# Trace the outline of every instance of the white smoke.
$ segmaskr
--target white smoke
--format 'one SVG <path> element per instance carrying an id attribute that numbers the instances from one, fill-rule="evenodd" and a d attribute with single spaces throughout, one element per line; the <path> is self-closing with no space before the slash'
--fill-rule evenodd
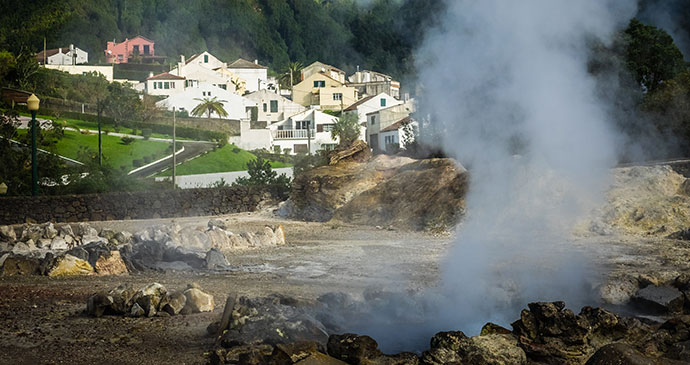
<path id="1" fill-rule="evenodd" d="M 378 306 L 385 309 L 366 319 L 367 327 L 361 333 L 371 333 L 387 351 L 420 349 L 401 338 L 428 338 L 439 330 L 460 330 L 476 335 L 484 322 L 493 321 L 506 326 L 519 315 L 519 310 L 531 301 L 564 300 L 571 307 L 588 304 L 588 261 L 571 248 L 570 234 L 574 224 L 601 201 L 608 179 L 608 170 L 615 165 L 617 136 L 608 119 L 608 107 L 597 99 L 596 83 L 587 70 L 591 41 L 609 44 L 615 33 L 626 26 L 636 10 L 636 0 L 481 0 L 448 0 L 446 13 L 439 27 L 428 32 L 424 45 L 417 54 L 419 81 L 423 86 L 422 114 L 429 115 L 434 132 L 426 128 L 427 144 L 439 143 L 470 170 L 471 181 L 467 203 L 468 215 L 458 231 L 457 241 L 443 264 L 441 285 L 410 301 L 395 300 Z M 384 324 L 406 319 L 407 329 L 396 327 L 386 330 Z"/>

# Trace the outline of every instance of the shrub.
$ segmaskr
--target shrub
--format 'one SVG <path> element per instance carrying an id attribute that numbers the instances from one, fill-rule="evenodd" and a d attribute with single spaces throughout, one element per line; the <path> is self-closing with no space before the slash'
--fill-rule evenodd
<path id="1" fill-rule="evenodd" d="M 110 131 L 109 129 L 103 129 L 103 131 L 102 131 L 106 136 L 109 135 Z"/>
<path id="2" fill-rule="evenodd" d="M 281 149 L 279 145 L 274 145 L 273 148 L 273 150 L 275 154 L 279 154 L 281 153 Z"/>
<path id="3" fill-rule="evenodd" d="M 271 169 L 270 162 L 258 156 L 256 159 L 247 162 L 247 171 L 250 177 L 243 177 L 237 178 L 232 186 L 241 185 L 255 186 L 260 185 L 264 186 L 269 185 L 274 186 L 277 194 L 283 198 L 287 198 L 291 188 L 291 179 L 284 174 L 278 176 L 276 172 Z"/>
<path id="4" fill-rule="evenodd" d="M 236 154 L 241 152 L 241 149 L 237 147 L 234 147 L 232 150 L 232 152 Z"/>
<path id="5" fill-rule="evenodd" d="M 121 138 L 121 143 L 124 145 L 128 145 L 134 142 L 135 140 L 135 138 L 127 136 L 125 136 Z"/>

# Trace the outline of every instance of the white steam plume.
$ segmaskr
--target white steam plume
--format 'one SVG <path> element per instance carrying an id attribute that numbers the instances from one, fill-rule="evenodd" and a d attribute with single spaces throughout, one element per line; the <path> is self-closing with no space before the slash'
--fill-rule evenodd
<path id="1" fill-rule="evenodd" d="M 420 111 L 429 116 L 436 132 L 426 144 L 439 143 L 470 170 L 471 181 L 467 203 L 468 215 L 459 230 L 457 241 L 443 264 L 441 286 L 409 301 L 397 299 L 375 305 L 380 310 L 363 320 L 366 326 L 357 330 L 373 335 L 385 351 L 419 350 L 435 331 L 461 330 L 475 335 L 484 323 L 491 320 L 507 326 L 530 301 L 565 300 L 570 308 L 595 300 L 589 296 L 587 260 L 576 254 L 568 240 L 575 221 L 601 201 L 608 180 L 609 170 L 616 162 L 616 145 L 619 140 L 608 119 L 609 108 L 597 99 L 596 82 L 586 69 L 593 40 L 609 44 L 616 31 L 625 27 L 636 10 L 636 0 L 457 0 L 448 0 L 446 13 L 439 27 L 428 32 L 424 45 L 417 54 L 419 81 L 424 85 Z M 386 326 L 407 318 L 406 326 L 395 326 L 386 330 Z"/>
<path id="2" fill-rule="evenodd" d="M 616 31 L 625 26 L 636 10 L 635 0 L 517 0 L 451 1 L 442 28 L 430 34 L 421 52 L 420 79 L 425 85 L 425 96 L 421 109 L 429 113 L 440 128 L 444 148 L 470 168 L 471 182 L 467 203 L 468 216 L 458 235 L 458 239 L 444 266 L 442 291 L 452 309 L 444 311 L 446 320 L 470 327 L 465 330 L 474 331 L 488 320 L 505 321 L 515 317 L 515 312 L 502 319 L 503 309 L 537 300 L 567 300 L 574 306 L 583 303 L 586 266 L 568 247 L 567 239 L 576 220 L 596 206 L 606 186 L 609 168 L 615 165 L 617 138 L 607 118 L 607 108 L 596 99 L 596 82 L 587 70 L 591 40 L 598 40 L 608 44 Z"/>

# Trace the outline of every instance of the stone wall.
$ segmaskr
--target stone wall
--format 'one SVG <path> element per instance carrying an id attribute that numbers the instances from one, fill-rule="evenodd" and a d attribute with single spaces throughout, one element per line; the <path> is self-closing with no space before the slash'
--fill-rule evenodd
<path id="1" fill-rule="evenodd" d="M 215 215 L 254 211 L 262 200 L 277 199 L 279 195 L 272 186 L 262 188 L 250 187 L 227 187 L 207 189 L 167 190 L 140 192 L 28 197 L 0 197 L 0 225 L 23 223 L 27 221 L 44 222 L 67 222 L 136 219 Z"/>

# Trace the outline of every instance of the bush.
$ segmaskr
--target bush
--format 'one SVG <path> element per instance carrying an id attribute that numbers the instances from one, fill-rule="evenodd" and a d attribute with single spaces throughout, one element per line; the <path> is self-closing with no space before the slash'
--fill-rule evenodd
<path id="1" fill-rule="evenodd" d="M 125 136 L 121 138 L 121 143 L 124 145 L 128 145 L 134 142 L 135 142 L 135 138 L 127 136 Z"/>
<path id="2" fill-rule="evenodd" d="M 106 136 L 109 135 L 110 131 L 109 129 L 103 129 L 103 132 Z"/>
<path id="3" fill-rule="evenodd" d="M 259 185 L 264 186 L 271 185 L 276 189 L 276 193 L 283 198 L 287 198 L 291 189 L 291 179 L 284 174 L 278 176 L 276 172 L 271 169 L 270 162 L 258 156 L 256 159 L 247 162 L 247 171 L 250 177 L 243 177 L 237 178 L 233 184 L 233 186 L 241 185 L 250 186 L 255 186 Z"/>
<path id="4" fill-rule="evenodd" d="M 236 154 L 241 152 L 241 149 L 237 147 L 234 147 L 232 150 L 232 152 Z"/>
<path id="5" fill-rule="evenodd" d="M 279 145 L 275 145 L 274 144 L 273 149 L 274 154 L 279 154 L 281 153 L 281 149 Z"/>

